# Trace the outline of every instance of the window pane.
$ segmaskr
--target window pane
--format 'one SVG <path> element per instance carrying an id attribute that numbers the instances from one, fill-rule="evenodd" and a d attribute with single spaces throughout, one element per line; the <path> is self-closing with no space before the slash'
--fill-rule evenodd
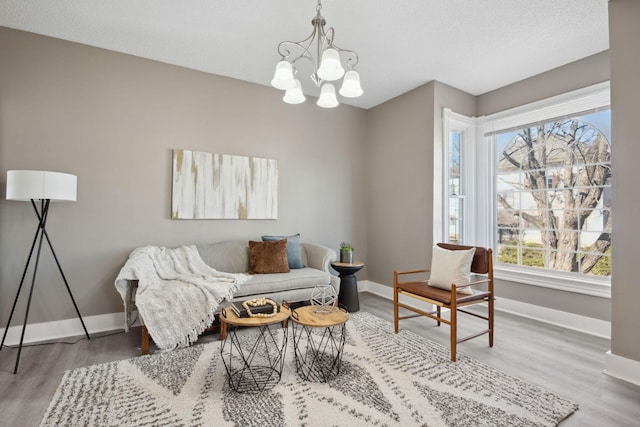
<path id="1" fill-rule="evenodd" d="M 601 244 L 600 239 L 604 237 L 608 239 L 609 238 L 608 234 L 604 236 L 601 232 L 580 232 L 580 251 L 603 253 L 603 249 L 600 249 L 599 246 Z"/>
<path id="2" fill-rule="evenodd" d="M 610 252 L 608 251 L 603 255 L 598 255 L 598 260 L 593 268 L 589 270 L 587 274 L 599 276 L 611 276 L 611 259 Z"/>
<path id="3" fill-rule="evenodd" d="M 551 250 L 548 260 L 548 264 L 550 269 L 558 271 L 577 271 L 578 267 L 578 262 L 577 253 L 570 251 L 559 251 Z"/>
<path id="4" fill-rule="evenodd" d="M 573 210 L 557 209 L 553 209 L 552 213 L 555 218 L 554 221 L 555 227 L 552 228 L 560 231 L 565 230 L 571 230 L 575 229 L 575 222 L 577 218 L 577 211 Z"/>
<path id="5" fill-rule="evenodd" d="M 498 262 L 506 264 L 512 264 L 516 265 L 521 264 L 520 262 L 519 247 L 515 246 L 516 247 L 511 247 L 502 245 L 498 245 Z"/>
<path id="6" fill-rule="evenodd" d="M 534 267 L 543 267 L 545 263 L 545 252 L 539 249 L 529 248 L 524 248 L 522 258 L 522 265 Z"/>
<path id="7" fill-rule="evenodd" d="M 448 172 L 449 176 L 449 195 L 461 195 L 461 189 L 460 185 L 461 181 L 461 142 L 462 140 L 460 132 L 450 132 L 449 153 L 448 152 L 449 163 L 449 168 Z"/>
<path id="8" fill-rule="evenodd" d="M 453 243 L 457 243 L 462 244 L 461 223 L 458 221 L 450 221 L 449 234 L 448 238 L 448 242 Z"/>
<path id="9" fill-rule="evenodd" d="M 463 204 L 463 199 L 459 198 L 449 198 L 449 242 L 454 243 L 462 243 L 463 235 L 462 236 L 463 224 L 462 220 Z"/>
<path id="10" fill-rule="evenodd" d="M 464 239 L 463 233 L 464 227 L 464 194 L 462 170 L 463 166 L 463 133 L 455 131 L 449 133 L 449 139 L 447 155 L 448 161 L 446 184 L 447 188 L 445 190 L 448 203 L 448 219 L 446 229 L 444 235 L 445 241 L 453 243 L 463 243 Z"/>
<path id="11" fill-rule="evenodd" d="M 498 262 L 586 274 L 610 275 L 610 233 L 606 231 L 611 229 L 611 176 L 609 131 L 610 111 L 601 111 L 576 118 L 568 118 L 541 123 L 497 136 L 498 160 L 496 166 L 496 218 L 499 249 Z M 605 129 L 601 132 L 594 124 L 598 124 Z"/>
<path id="12" fill-rule="evenodd" d="M 589 209 L 580 211 L 580 216 L 579 220 L 580 226 L 583 231 L 594 231 L 601 232 L 605 230 L 606 223 L 609 218 L 610 214 L 610 210 L 606 209 Z"/>

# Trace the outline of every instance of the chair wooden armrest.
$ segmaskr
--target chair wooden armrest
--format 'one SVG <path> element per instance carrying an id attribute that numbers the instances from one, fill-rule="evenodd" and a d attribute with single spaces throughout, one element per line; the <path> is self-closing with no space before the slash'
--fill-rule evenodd
<path id="1" fill-rule="evenodd" d="M 413 274 L 430 272 L 430 269 L 421 269 L 417 270 L 401 271 L 396 271 L 394 272 L 398 275 Z"/>
<path id="2" fill-rule="evenodd" d="M 486 280 L 481 280 L 473 281 L 467 284 L 461 285 L 455 284 L 457 290 L 458 289 L 459 289 L 477 285 L 485 283 L 489 283 L 491 281 L 488 279 L 484 279 Z"/>

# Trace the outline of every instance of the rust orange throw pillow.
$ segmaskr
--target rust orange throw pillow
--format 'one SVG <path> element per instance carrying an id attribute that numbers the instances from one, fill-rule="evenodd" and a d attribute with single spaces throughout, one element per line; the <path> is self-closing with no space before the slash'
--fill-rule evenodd
<path id="1" fill-rule="evenodd" d="M 284 273 L 290 272 L 288 264 L 287 254 L 286 250 L 287 244 L 287 238 L 280 240 L 263 242 L 259 241 L 249 241 L 250 263 L 249 274 Z"/>

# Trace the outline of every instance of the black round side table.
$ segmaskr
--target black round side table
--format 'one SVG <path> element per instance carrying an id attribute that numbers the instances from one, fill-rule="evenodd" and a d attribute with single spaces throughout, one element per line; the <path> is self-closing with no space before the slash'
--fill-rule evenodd
<path id="1" fill-rule="evenodd" d="M 364 267 L 364 263 L 356 261 L 352 263 L 345 263 L 334 261 L 330 265 L 339 273 L 340 281 L 340 289 L 338 297 L 338 300 L 340 304 L 344 305 L 348 312 L 355 312 L 359 311 L 359 302 L 357 286 L 357 281 L 355 275 L 358 271 Z"/>

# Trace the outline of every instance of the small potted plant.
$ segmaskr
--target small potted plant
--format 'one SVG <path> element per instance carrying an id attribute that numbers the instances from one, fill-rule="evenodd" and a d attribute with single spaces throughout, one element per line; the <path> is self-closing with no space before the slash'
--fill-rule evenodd
<path id="1" fill-rule="evenodd" d="M 349 264 L 353 263 L 353 255 L 354 249 L 351 245 L 350 243 L 346 242 L 343 241 L 340 245 L 340 262 Z"/>

